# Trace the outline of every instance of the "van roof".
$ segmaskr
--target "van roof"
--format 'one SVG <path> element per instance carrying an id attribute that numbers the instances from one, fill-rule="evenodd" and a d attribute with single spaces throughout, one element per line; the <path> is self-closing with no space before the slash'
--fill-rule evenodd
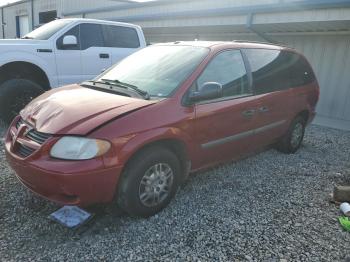
<path id="1" fill-rule="evenodd" d="M 214 47 L 226 46 L 224 47 L 247 48 L 254 48 L 275 49 L 292 49 L 292 48 L 278 44 L 274 43 L 259 42 L 253 41 L 238 40 L 234 40 L 232 41 L 179 41 L 166 43 L 158 44 L 159 45 L 183 45 L 190 46 L 205 47 L 210 48 L 216 46 Z"/>

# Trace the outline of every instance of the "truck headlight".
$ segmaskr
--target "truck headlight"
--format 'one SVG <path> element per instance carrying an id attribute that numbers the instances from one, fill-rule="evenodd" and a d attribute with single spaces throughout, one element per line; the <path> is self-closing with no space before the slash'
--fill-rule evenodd
<path id="1" fill-rule="evenodd" d="M 82 137 L 69 136 L 65 136 L 60 139 L 55 143 L 50 152 L 50 155 L 55 158 L 69 160 L 85 160 L 94 158 L 102 155 L 106 153 L 110 149 L 111 145 L 109 142 L 103 140 L 86 138 Z"/>

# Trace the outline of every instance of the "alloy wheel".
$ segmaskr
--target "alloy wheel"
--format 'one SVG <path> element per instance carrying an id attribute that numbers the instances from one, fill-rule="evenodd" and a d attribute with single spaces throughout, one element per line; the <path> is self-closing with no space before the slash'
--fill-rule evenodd
<path id="1" fill-rule="evenodd" d="M 172 168 L 168 164 L 164 163 L 157 163 L 148 169 L 145 173 L 141 180 L 139 187 L 139 198 L 142 204 L 147 207 L 154 207 L 158 205 L 164 201 L 169 195 L 171 191 L 172 183 L 173 185 L 174 174 Z"/>

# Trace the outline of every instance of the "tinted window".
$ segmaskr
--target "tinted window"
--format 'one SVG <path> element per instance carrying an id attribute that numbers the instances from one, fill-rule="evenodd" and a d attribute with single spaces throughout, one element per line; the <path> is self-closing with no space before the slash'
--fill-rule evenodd
<path id="1" fill-rule="evenodd" d="M 57 48 L 61 50 L 80 50 L 80 43 L 79 38 L 80 40 L 79 33 L 79 25 L 78 25 L 69 30 L 57 40 Z M 76 46 L 63 46 L 63 38 L 68 35 L 72 35 L 76 37 L 78 41 L 78 45 Z"/>
<path id="2" fill-rule="evenodd" d="M 80 27 L 81 48 L 80 49 L 85 50 L 91 47 L 104 47 L 104 41 L 102 31 L 102 26 L 99 24 L 81 24 Z"/>
<path id="3" fill-rule="evenodd" d="M 225 97 L 238 96 L 250 93 L 247 75 L 245 67 L 240 51 L 236 50 L 222 52 L 218 55 L 212 60 L 198 79 L 197 82 L 197 88 L 200 90 L 204 83 L 209 82 L 216 82 L 220 83 L 223 87 L 223 93 Z"/>
<path id="4" fill-rule="evenodd" d="M 315 79 L 312 71 L 305 60 L 299 55 L 295 53 L 277 50 L 257 49 L 245 49 L 244 51 L 247 57 L 251 67 L 254 86 L 258 94 L 262 94 L 304 85 L 310 83 Z"/>
<path id="5" fill-rule="evenodd" d="M 285 55 L 288 56 L 289 61 L 293 61 L 290 64 L 290 74 L 291 72 L 290 79 L 290 87 L 296 87 L 309 84 L 315 81 L 315 76 L 312 69 L 306 60 L 301 56 L 297 54 L 290 52 L 286 52 Z"/>
<path id="6" fill-rule="evenodd" d="M 138 48 L 140 45 L 138 35 L 136 30 L 132 28 L 126 27 L 107 25 L 103 25 L 102 27 L 103 29 L 103 33 L 106 44 L 106 46 L 110 47 L 131 48 Z"/>
<path id="7" fill-rule="evenodd" d="M 52 21 L 56 19 L 57 17 L 57 11 L 55 10 L 51 11 L 43 12 L 39 12 L 39 22 L 40 24 L 44 24 Z"/>

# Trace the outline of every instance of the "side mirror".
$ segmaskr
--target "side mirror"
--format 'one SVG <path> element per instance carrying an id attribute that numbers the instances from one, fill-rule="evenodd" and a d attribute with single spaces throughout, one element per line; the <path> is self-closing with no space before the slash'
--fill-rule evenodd
<path id="1" fill-rule="evenodd" d="M 222 97 L 223 93 L 222 86 L 220 83 L 214 82 L 207 82 L 203 84 L 199 91 L 191 93 L 189 96 L 190 101 L 193 102 L 197 102 L 207 100 L 216 99 Z"/>
<path id="2" fill-rule="evenodd" d="M 72 35 L 68 35 L 64 36 L 62 44 L 64 45 L 62 46 L 76 46 L 78 45 L 78 41 L 76 36 Z"/>

